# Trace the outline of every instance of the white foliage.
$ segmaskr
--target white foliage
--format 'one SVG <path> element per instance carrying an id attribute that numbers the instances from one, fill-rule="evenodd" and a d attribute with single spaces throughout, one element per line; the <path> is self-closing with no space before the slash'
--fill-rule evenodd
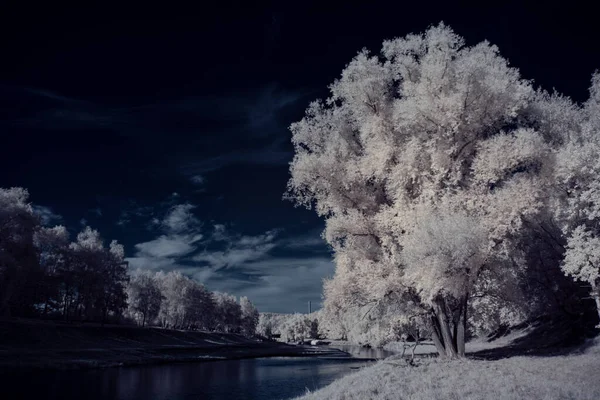
<path id="1" fill-rule="evenodd" d="M 259 312 L 251 301 L 247 297 L 243 296 L 240 299 L 242 331 L 246 336 L 252 336 L 256 334 L 257 327 L 259 320 Z"/>
<path id="2" fill-rule="evenodd" d="M 600 278 L 600 238 L 589 230 L 582 226 L 577 226 L 569 236 L 566 248 L 567 248 L 563 264 L 563 269 L 565 273 L 581 281 L 593 283 L 597 282 Z"/>
<path id="3" fill-rule="evenodd" d="M 137 322 L 143 326 L 148 323 L 152 323 L 157 316 L 160 310 L 163 297 L 159 286 L 153 274 L 148 271 L 137 270 L 130 274 L 130 280 L 127 286 L 128 304 L 128 312 Z"/>
<path id="4" fill-rule="evenodd" d="M 600 74 L 593 74 L 590 90 L 590 97 L 581 109 L 582 118 L 578 120 L 581 128 L 578 136 L 572 136 L 558 151 L 555 175 L 559 191 L 553 205 L 556 217 L 567 239 L 566 251 L 562 266 L 564 273 L 591 285 L 591 292 L 596 301 L 598 314 L 600 318 L 600 254 L 599 250 L 600 240 Z"/>
<path id="5" fill-rule="evenodd" d="M 512 268 L 511 264 L 494 261 L 507 257 L 526 220 L 535 218 L 546 204 L 552 181 L 553 144 L 562 141 L 550 123 L 537 121 L 555 115 L 565 102 L 556 98 L 543 98 L 500 56 L 497 47 L 485 42 L 467 48 L 463 39 L 441 23 L 423 33 L 384 42 L 380 57 L 363 50 L 351 61 L 332 85 L 329 100 L 312 102 L 303 119 L 290 126 L 296 156 L 291 164 L 287 195 L 299 204 L 312 207 L 326 219 L 325 238 L 335 251 L 336 272 L 334 278 L 325 282 L 325 298 L 341 317 L 348 307 L 388 301 L 390 294 L 409 297 L 414 289 L 426 304 L 439 294 L 459 298 L 471 292 L 484 262 L 495 268 Z"/>
<path id="6" fill-rule="evenodd" d="M 416 288 L 422 299 L 431 303 L 435 297 L 445 294 L 449 294 L 457 298 L 470 290 L 487 255 L 488 243 L 485 230 L 478 220 L 464 213 L 434 210 L 423 208 L 415 216 L 416 224 L 408 233 L 402 242 L 404 249 L 405 278 L 407 283 Z"/>

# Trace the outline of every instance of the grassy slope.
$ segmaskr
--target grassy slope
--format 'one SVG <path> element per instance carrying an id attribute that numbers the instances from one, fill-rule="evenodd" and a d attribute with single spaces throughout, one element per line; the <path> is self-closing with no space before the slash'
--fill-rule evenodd
<path id="1" fill-rule="evenodd" d="M 284 355 L 295 356 L 302 355 L 311 349 L 271 342 L 260 342 L 235 334 L 196 332 L 122 326 L 98 326 L 30 321 L 0 321 L 0 369 L 17 367 L 60 368 L 102 367 L 180 361 L 193 361 L 230 358 L 242 358 Z"/>
<path id="2" fill-rule="evenodd" d="M 563 356 L 537 357 L 513 357 L 494 361 L 476 360 L 453 361 L 419 360 L 416 366 L 409 366 L 402 360 L 390 358 L 345 377 L 318 391 L 301 398 L 305 400 L 332 399 L 330 400 L 407 399 L 415 400 L 446 399 L 580 399 L 600 400 L 600 340 L 586 351 Z"/>

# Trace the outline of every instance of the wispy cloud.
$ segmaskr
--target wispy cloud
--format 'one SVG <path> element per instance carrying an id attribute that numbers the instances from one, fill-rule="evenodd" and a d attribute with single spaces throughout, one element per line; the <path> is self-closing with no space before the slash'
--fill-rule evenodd
<path id="1" fill-rule="evenodd" d="M 63 223 L 63 217 L 58 214 L 53 212 L 53 210 L 49 207 L 37 205 L 33 205 L 34 214 L 35 212 L 39 216 L 43 225 L 48 226 Z"/>
<path id="2" fill-rule="evenodd" d="M 273 230 L 257 236 L 246 236 L 228 237 L 227 246 L 224 250 L 203 251 L 203 252 L 194 256 L 192 260 L 199 263 L 204 264 L 214 270 L 232 266 L 239 266 L 249 262 L 261 259 L 267 256 L 270 251 L 277 245 L 274 241 L 277 232 Z M 219 234 L 223 235 L 223 231 Z"/>
<path id="3" fill-rule="evenodd" d="M 188 203 L 183 204 L 179 204 L 172 207 L 164 218 L 162 224 L 167 232 L 174 235 L 185 233 L 192 233 L 200 229 L 200 222 L 191 211 L 196 207 Z"/>
<path id="4" fill-rule="evenodd" d="M 189 254 L 195 250 L 194 244 L 203 238 L 201 234 L 191 236 L 173 235 L 169 236 L 163 235 L 153 240 L 137 244 L 135 247 L 137 251 L 137 256 L 148 257 L 158 257 L 162 258 L 175 257 L 180 257 Z"/>
<path id="5" fill-rule="evenodd" d="M 284 165 L 291 159 L 292 153 L 284 144 L 288 142 L 287 125 L 289 121 L 283 114 L 293 105 L 305 106 L 300 103 L 310 92 L 285 90 L 276 84 L 269 85 L 241 92 L 232 92 L 219 95 L 191 96 L 176 99 L 162 99 L 156 103 L 116 107 L 73 98 L 49 90 L 37 88 L 25 88 L 21 91 L 28 96 L 32 96 L 45 101 L 26 101 L 31 105 L 13 124 L 31 128 L 66 132 L 70 131 L 95 129 L 110 130 L 127 137 L 147 149 L 160 150 L 164 157 L 164 147 L 168 145 L 171 151 L 166 154 L 177 154 L 178 170 L 185 175 L 195 184 L 201 185 L 206 178 L 205 174 L 234 164 L 269 165 Z M 237 151 L 225 145 L 231 140 L 238 142 Z M 217 137 L 230 139 L 217 142 L 210 138 Z M 191 135 L 202 131 L 203 135 Z"/>
<path id="6" fill-rule="evenodd" d="M 294 249 L 311 250 L 315 249 L 320 251 L 328 247 L 327 243 L 321 236 L 321 229 L 316 229 L 309 232 L 291 237 L 287 238 L 281 242 L 281 246 L 290 249 Z"/>
<path id="7" fill-rule="evenodd" d="M 198 174 L 204 174 L 218 170 L 227 166 L 243 164 L 256 165 L 284 165 L 290 162 L 293 152 L 278 148 L 279 145 L 265 148 L 234 151 L 224 154 L 212 157 L 206 157 L 197 161 L 187 163 L 181 167 L 181 171 L 186 175 L 194 176 Z"/>
<path id="8" fill-rule="evenodd" d="M 234 279 L 223 270 L 217 272 L 210 276 L 206 283 L 212 288 L 223 291 L 228 291 L 238 295 L 249 296 L 261 311 L 278 312 L 301 312 L 306 310 L 307 301 L 311 301 L 316 309 L 321 299 L 323 278 L 332 276 L 334 271 L 334 265 L 331 258 L 322 256 L 305 258 L 285 257 L 274 257 L 245 264 L 242 269 L 246 275 L 250 275 L 253 279 Z"/>
<path id="9" fill-rule="evenodd" d="M 158 266 L 170 266 L 174 265 L 173 260 L 187 255 L 196 251 L 198 243 L 202 240 L 203 236 L 200 232 L 202 224 L 191 211 L 196 207 L 187 203 L 172 206 L 164 216 L 162 220 L 158 220 L 157 224 L 160 228 L 161 234 L 155 239 L 135 245 L 136 253 L 133 258 L 128 259 L 131 265 L 138 267 L 156 268 Z"/>
<path id="10" fill-rule="evenodd" d="M 233 231 L 224 224 L 202 225 L 194 215 L 192 206 L 184 203 L 173 206 L 158 222 L 161 232 L 155 239 L 135 245 L 136 254 L 128 260 L 131 266 L 155 270 L 177 270 L 206 284 L 211 290 L 226 291 L 238 296 L 248 295 L 262 311 L 287 312 L 303 310 L 309 299 L 317 308 L 324 278 L 333 274 L 333 264 L 327 250 L 317 230 L 290 237 L 284 237 L 284 232 L 274 229 L 255 235 L 245 235 Z"/>
<path id="11" fill-rule="evenodd" d="M 202 175 L 198 174 L 199 175 L 194 175 L 190 177 L 190 180 L 194 185 L 201 186 L 205 183 L 206 180 L 205 179 Z"/>
<path id="12" fill-rule="evenodd" d="M 61 95 L 61 94 L 48 90 L 38 88 L 26 87 L 23 90 L 33 95 L 34 95 L 69 104 L 85 104 L 86 102 L 70 97 Z"/>
<path id="13" fill-rule="evenodd" d="M 116 224 L 123 227 L 129 224 L 134 220 L 146 220 L 153 214 L 154 208 L 150 206 L 144 206 L 140 205 L 134 200 L 129 200 L 127 204 L 122 207 Z"/>
<path id="14" fill-rule="evenodd" d="M 282 90 L 276 85 L 269 85 L 261 90 L 254 96 L 244 103 L 240 110 L 241 122 L 234 130 L 237 135 L 254 139 L 242 150 L 228 151 L 215 156 L 205 157 L 184 164 L 181 169 L 183 173 L 189 176 L 208 173 L 230 165 L 248 164 L 253 165 L 285 165 L 290 161 L 293 153 L 283 145 L 288 142 L 287 120 L 281 117 L 281 113 L 289 107 L 296 104 L 308 94 L 301 92 L 289 92 Z"/>

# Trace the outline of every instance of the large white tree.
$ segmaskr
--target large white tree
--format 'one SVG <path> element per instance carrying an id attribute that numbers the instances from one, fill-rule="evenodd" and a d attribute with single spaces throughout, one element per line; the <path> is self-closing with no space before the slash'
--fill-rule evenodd
<path id="1" fill-rule="evenodd" d="M 532 120 L 535 116 L 531 109 L 536 97 L 530 83 L 520 78 L 518 70 L 509 66 L 496 47 L 486 42 L 470 47 L 448 27 L 441 24 L 423 33 L 384 42 L 381 56 L 374 56 L 363 50 L 344 69 L 340 78 L 330 86 L 331 96 L 325 101 L 312 102 L 303 119 L 291 125 L 295 150 L 287 195 L 299 204 L 314 208 L 326 221 L 325 237 L 335 252 L 336 272 L 325 293 L 347 306 L 381 302 L 391 297 L 409 306 L 406 313 L 429 314 L 434 338 L 440 354 L 451 357 L 464 356 L 464 331 L 468 298 L 480 276 L 492 277 L 502 274 L 482 274 L 486 269 L 515 268 L 518 263 L 506 261 L 513 255 L 514 244 L 527 221 L 534 220 L 544 207 L 553 156 L 551 149 L 555 133 Z"/>

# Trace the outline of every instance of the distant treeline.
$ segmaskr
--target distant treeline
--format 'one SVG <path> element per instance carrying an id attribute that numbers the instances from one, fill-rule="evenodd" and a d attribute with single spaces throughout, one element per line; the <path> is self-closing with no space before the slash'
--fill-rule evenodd
<path id="1" fill-rule="evenodd" d="M 152 273 L 148 271 L 137 270 L 132 273 L 126 291 L 128 298 L 128 307 L 125 315 L 140 325 L 153 324 L 167 328 L 180 329 L 195 329 L 236 333 L 242 333 L 249 336 L 255 333 L 259 318 L 259 314 L 257 310 L 247 297 L 241 297 L 239 304 L 234 296 L 224 293 L 208 291 L 205 286 L 175 271 L 167 273 L 162 272 Z"/>
<path id="2" fill-rule="evenodd" d="M 321 312 L 314 312 L 310 314 L 292 313 L 294 314 L 270 313 L 266 312 L 260 314 L 257 330 L 258 334 L 267 338 L 278 338 L 283 341 L 288 342 L 294 342 L 303 341 L 308 338 L 313 339 L 318 339 L 324 337 L 327 333 L 321 331 L 319 321 Z"/>
<path id="3" fill-rule="evenodd" d="M 133 322 L 143 325 L 153 324 L 176 329 L 200 329 L 253 334 L 258 322 L 258 311 L 247 298 L 242 297 L 239 304 L 235 297 L 224 293 L 211 293 L 201 284 L 177 272 L 159 272 L 154 274 L 142 271 L 129 272 L 122 245 L 113 240 L 106 248 L 98 231 L 85 227 L 77 236 L 74 242 L 69 242 L 69 234 L 64 226 L 44 227 L 28 200 L 28 190 L 21 188 L 0 189 L 0 316 L 8 316 L 116 323 Z"/>

